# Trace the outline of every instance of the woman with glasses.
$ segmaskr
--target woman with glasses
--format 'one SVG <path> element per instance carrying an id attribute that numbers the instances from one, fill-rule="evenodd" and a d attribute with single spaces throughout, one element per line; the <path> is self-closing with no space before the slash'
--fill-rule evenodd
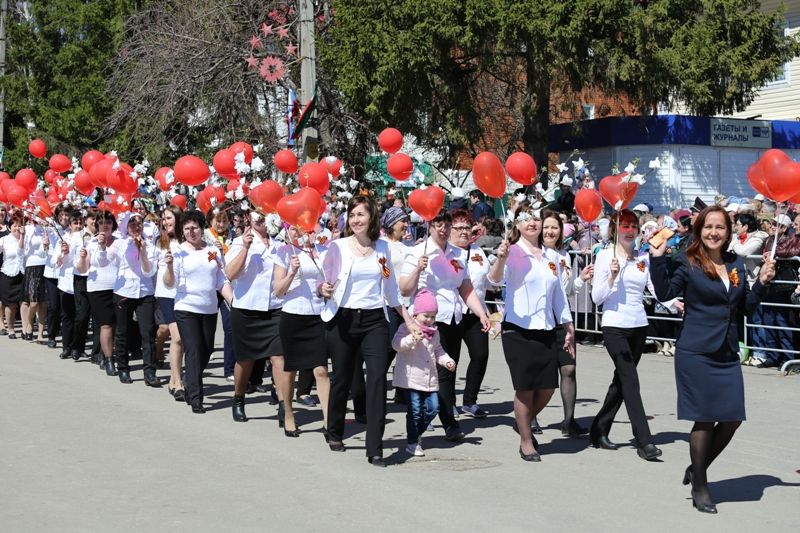
<path id="1" fill-rule="evenodd" d="M 650 282 L 649 256 L 645 253 L 638 253 L 635 249 L 635 242 L 640 233 L 639 220 L 634 212 L 624 208 L 612 217 L 609 229 L 609 238 L 613 245 L 599 253 L 596 260 L 592 296 L 594 304 L 603 306 L 602 329 L 606 347 L 615 368 L 612 382 L 600 410 L 593 420 L 590 431 L 590 440 L 592 447 L 615 451 L 619 446 L 608 439 L 616 415 L 623 402 L 630 420 L 638 455 L 643 459 L 653 461 L 663 453 L 652 442 L 652 437 L 643 404 L 637 367 L 643 351 L 648 329 L 648 322 L 643 301 L 644 292 Z"/>
<path id="2" fill-rule="evenodd" d="M 505 312 L 502 325 L 502 342 L 504 355 L 509 368 L 515 393 L 514 400 L 515 425 L 520 437 L 519 454 L 524 461 L 539 462 L 538 443 L 531 432 L 531 423 L 547 404 L 558 386 L 558 349 L 562 348 L 575 358 L 574 329 L 566 295 L 561 283 L 557 255 L 551 250 L 543 249 L 541 243 L 542 224 L 541 213 L 525 202 L 515 209 L 514 223 L 508 240 L 500 244 L 497 251 L 497 259 L 488 272 L 488 282 L 499 285 L 505 282 Z M 559 347 L 555 327 L 560 324 L 566 329 L 563 343 Z"/>
<path id="3" fill-rule="evenodd" d="M 489 353 L 488 332 L 484 331 L 479 317 L 468 308 L 462 299 L 460 304 L 465 311 L 463 317 L 463 338 L 468 350 L 469 357 L 461 411 L 466 414 L 475 418 L 484 418 L 488 415 L 477 403 L 478 396 L 487 368 Z M 470 212 L 464 209 L 451 211 L 452 223 L 449 238 L 449 243 L 467 252 L 466 259 L 468 276 L 485 314 L 489 315 L 485 302 L 488 283 L 486 277 L 490 267 L 490 263 L 484 251 L 475 243 L 471 233 L 472 221 Z"/>
<path id="4" fill-rule="evenodd" d="M 114 324 L 115 320 L 114 297 L 114 288 L 117 281 L 118 271 L 116 263 L 108 262 L 102 266 L 98 263 L 98 256 L 101 249 L 113 245 L 115 239 L 113 234 L 117 229 L 117 221 L 110 212 L 100 212 L 96 220 L 97 232 L 89 241 L 86 247 L 80 249 L 75 267 L 77 272 L 87 276 L 87 291 L 94 328 L 99 328 L 100 346 L 103 357 L 100 363 L 100 367 L 109 376 L 118 375 L 113 358 Z"/>
<path id="5" fill-rule="evenodd" d="M 453 220 L 451 215 L 443 210 L 430 223 L 430 236 L 423 242 L 413 247 L 408 254 L 399 284 L 402 295 L 413 298 L 419 289 L 426 288 L 436 295 L 438 307 L 436 322 L 443 348 L 458 365 L 461 344 L 464 339 L 466 324 L 463 320 L 465 307 L 472 311 L 481 325 L 481 331 L 488 332 L 490 324 L 485 308 L 469 277 L 468 263 L 470 258 L 467 251 L 448 242 Z M 455 372 L 438 366 L 440 417 L 445 433 L 445 438 L 452 442 L 460 442 L 464 436 L 457 419 L 455 395 Z M 461 225 L 470 226 L 462 221 Z"/>
<path id="6" fill-rule="evenodd" d="M 244 422 L 248 420 L 244 410 L 245 396 L 252 377 L 259 381 L 269 358 L 279 403 L 278 416 L 279 427 L 284 428 L 287 436 L 296 437 L 298 433 L 292 414 L 285 416 L 284 402 L 288 401 L 292 384 L 290 375 L 284 371 L 284 353 L 279 329 L 283 299 L 276 295 L 274 289 L 274 272 L 277 261 L 279 245 L 271 239 L 263 216 L 255 212 L 250 212 L 251 225 L 242 235 L 234 240 L 225 258 L 225 271 L 232 284 L 233 298 L 230 311 L 236 360 L 234 370 L 234 394 L 232 411 L 233 421 Z"/>

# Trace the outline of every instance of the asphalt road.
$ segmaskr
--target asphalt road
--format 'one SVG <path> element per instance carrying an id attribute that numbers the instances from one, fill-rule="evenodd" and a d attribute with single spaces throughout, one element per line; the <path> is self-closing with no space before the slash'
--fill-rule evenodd
<path id="1" fill-rule="evenodd" d="M 773 369 L 745 368 L 748 420 L 709 473 L 719 515 L 703 515 L 693 510 L 688 489 L 679 483 L 688 461 L 687 423 L 676 420 L 672 359 L 646 354 L 640 366 L 643 398 L 663 460 L 651 463 L 639 459 L 631 446 L 613 452 L 588 448 L 588 439 L 563 439 L 558 428 L 562 413 L 558 391 L 539 419 L 546 428 L 539 440 L 542 463 L 525 463 L 518 457 L 518 439 L 510 427 L 512 390 L 499 341 L 492 341 L 490 364 L 479 401 L 492 415 L 483 421 L 460 417 L 468 439 L 457 446 L 444 440 L 440 428 L 425 435 L 426 458 L 409 459 L 405 452 L 405 417 L 401 407 L 391 404 L 385 439 L 386 470 L 373 467 L 364 460 L 364 427 L 351 421 L 346 454 L 329 452 L 320 432 L 321 414 L 318 409 L 298 409 L 302 437 L 288 440 L 277 427 L 276 408 L 263 393 L 248 397 L 246 425 L 232 422 L 230 411 L 232 388 L 222 377 L 219 358 L 209 370 L 206 415 L 195 415 L 162 389 L 145 388 L 140 371 L 134 372 L 135 384 L 123 385 L 85 361 L 58 360 L 58 351 L 0 336 L 0 456 L 3 460 L 0 487 L 0 532 L 82 531 L 252 531 L 278 528 L 282 531 L 602 531 L 797 531 L 800 496 L 800 428 L 796 414 L 800 401 L 800 375 L 784 377 Z M 587 427 L 611 379 L 611 362 L 603 349 L 579 347 L 577 418 Z M 632 438 L 623 408 L 610 438 L 619 443 Z"/>

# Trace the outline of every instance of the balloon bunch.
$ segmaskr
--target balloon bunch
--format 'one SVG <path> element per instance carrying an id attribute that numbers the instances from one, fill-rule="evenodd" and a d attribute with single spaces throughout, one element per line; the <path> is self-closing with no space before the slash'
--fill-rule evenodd
<path id="1" fill-rule="evenodd" d="M 754 190 L 777 203 L 775 215 L 780 214 L 780 204 L 787 201 L 800 204 L 800 162 L 793 161 L 789 156 L 779 149 L 769 149 L 763 153 L 759 160 L 748 168 L 747 175 L 748 181 Z M 774 238 L 772 246 L 771 254 L 774 259 L 778 239 Z"/>

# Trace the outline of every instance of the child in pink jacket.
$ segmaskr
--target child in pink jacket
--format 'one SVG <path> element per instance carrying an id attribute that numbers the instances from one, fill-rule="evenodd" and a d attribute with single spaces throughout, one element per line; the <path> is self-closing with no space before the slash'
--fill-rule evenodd
<path id="1" fill-rule="evenodd" d="M 413 317 L 421 332 L 410 333 L 405 324 L 401 324 L 392 342 L 392 347 L 397 353 L 394 371 L 393 386 L 407 389 L 407 452 L 415 456 L 425 456 L 420 440 L 423 433 L 436 416 L 439 410 L 437 391 L 439 387 L 438 380 L 437 363 L 451 371 L 455 371 L 456 363 L 444 350 L 440 343 L 440 337 L 435 325 L 438 308 L 435 295 L 427 289 L 422 289 L 415 296 Z"/>

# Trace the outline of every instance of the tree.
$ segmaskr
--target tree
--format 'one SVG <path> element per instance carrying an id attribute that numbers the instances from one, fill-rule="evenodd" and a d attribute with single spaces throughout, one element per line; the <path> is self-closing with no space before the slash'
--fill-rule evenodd
<path id="1" fill-rule="evenodd" d="M 624 92 L 642 114 L 650 114 L 660 104 L 680 104 L 692 112 L 707 115 L 741 110 L 751 102 L 760 87 L 779 72 L 781 65 L 800 52 L 800 42 L 783 35 L 781 13 L 762 14 L 757 0 L 661 0 L 643 1 L 589 0 L 409 0 L 393 3 L 382 0 L 341 0 L 336 3 L 336 20 L 321 48 L 325 67 L 332 73 L 350 108 L 359 112 L 374 130 L 390 124 L 445 152 L 452 163 L 464 150 L 472 154 L 484 149 L 506 153 L 521 145 L 539 161 L 546 161 L 547 131 L 553 106 L 573 108 L 577 101 L 569 97 L 588 87 L 612 93 Z M 553 88 L 557 89 L 561 101 L 552 99 Z"/>
<path id="2" fill-rule="evenodd" d="M 133 0 L 97 0 L 90 2 L 79 0 L 31 0 L 24 2 L 11 2 L 7 31 L 8 41 L 6 74 L 2 79 L 6 102 L 5 135 L 7 147 L 3 165 L 12 170 L 31 164 L 26 147 L 33 136 L 45 139 L 51 149 L 75 155 L 90 147 L 103 146 L 110 141 L 112 135 L 103 133 L 102 123 L 113 110 L 114 103 L 106 90 L 109 61 L 117 52 L 125 17 L 144 3 Z"/>

